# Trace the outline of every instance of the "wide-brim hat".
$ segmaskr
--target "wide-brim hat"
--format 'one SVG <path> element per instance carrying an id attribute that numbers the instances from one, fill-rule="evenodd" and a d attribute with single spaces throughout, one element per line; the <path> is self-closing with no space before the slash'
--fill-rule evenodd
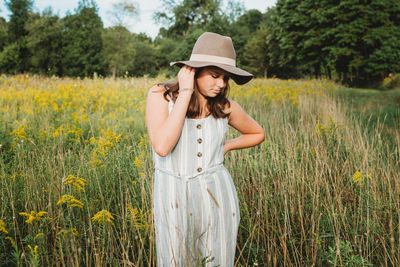
<path id="1" fill-rule="evenodd" d="M 238 84 L 241 85 L 246 83 L 251 80 L 254 76 L 248 72 L 236 67 L 236 55 L 231 38 L 230 37 L 210 32 L 204 32 L 197 40 L 193 48 L 191 56 L 188 61 L 178 61 L 169 63 L 171 66 L 175 65 L 180 67 L 184 65 L 187 65 L 194 68 L 199 68 L 209 66 L 216 66 L 230 73 L 231 78 Z"/>

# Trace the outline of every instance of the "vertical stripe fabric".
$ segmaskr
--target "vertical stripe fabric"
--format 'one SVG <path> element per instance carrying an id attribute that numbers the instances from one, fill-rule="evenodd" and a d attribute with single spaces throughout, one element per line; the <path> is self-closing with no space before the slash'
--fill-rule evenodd
<path id="1" fill-rule="evenodd" d="M 153 151 L 153 158 L 155 166 L 153 199 L 154 209 L 154 221 L 156 238 L 157 266 L 234 266 L 237 233 L 240 220 L 240 216 L 237 193 L 234 186 L 231 175 L 223 165 L 224 155 L 224 145 L 228 124 L 227 118 L 217 119 L 211 116 L 201 119 L 185 119 L 180 138 L 173 150 L 165 157 L 161 157 Z M 173 106 L 172 100 L 170 101 L 169 112 Z"/>

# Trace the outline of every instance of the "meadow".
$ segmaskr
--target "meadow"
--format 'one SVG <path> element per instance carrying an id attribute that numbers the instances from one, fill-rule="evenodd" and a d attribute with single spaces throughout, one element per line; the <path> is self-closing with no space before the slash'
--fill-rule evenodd
<path id="1" fill-rule="evenodd" d="M 231 84 L 230 97 L 241 104 L 244 109 L 264 127 L 267 139 L 259 146 L 244 150 L 229 152 L 225 157 L 225 165 L 231 173 L 238 193 L 241 215 L 236 254 L 236 266 L 400 266 L 400 90 L 385 92 L 344 88 L 328 80 L 298 80 L 256 79 L 242 87 Z M 84 79 L 55 78 L 24 75 L 8 76 L 2 75 L 0 82 L 0 266 L 156 266 L 155 241 L 152 220 L 152 152 L 145 126 L 145 106 L 147 89 L 166 78 Z M 228 138 L 233 138 L 239 134 L 233 129 L 229 129 Z"/>

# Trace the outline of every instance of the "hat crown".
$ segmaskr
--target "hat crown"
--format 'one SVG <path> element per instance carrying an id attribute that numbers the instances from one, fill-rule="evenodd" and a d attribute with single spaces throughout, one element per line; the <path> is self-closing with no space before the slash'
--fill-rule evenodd
<path id="1" fill-rule="evenodd" d="M 236 65 L 235 63 L 236 59 L 236 55 L 231 38 L 227 36 L 223 36 L 219 34 L 210 32 L 204 32 L 197 40 L 193 48 L 192 53 L 192 59 L 194 55 L 205 55 L 223 58 L 230 61 L 232 65 Z"/>

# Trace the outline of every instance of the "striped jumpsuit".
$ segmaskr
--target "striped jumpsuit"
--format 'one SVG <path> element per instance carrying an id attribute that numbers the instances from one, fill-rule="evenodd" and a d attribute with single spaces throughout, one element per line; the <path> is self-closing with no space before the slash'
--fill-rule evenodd
<path id="1" fill-rule="evenodd" d="M 234 266 L 234 261 L 237 235 L 240 218 L 237 194 L 230 174 L 223 165 L 224 155 L 224 143 L 227 131 L 228 118 L 215 119 L 211 114 L 209 117 L 200 119 L 185 119 L 180 138 L 172 151 L 165 157 L 161 157 L 153 151 L 153 157 L 155 166 L 153 199 L 154 209 L 154 218 L 158 266 L 199 266 L 202 262 L 206 266 Z M 169 107 L 169 112 L 171 111 L 173 104 L 170 100 Z"/>

